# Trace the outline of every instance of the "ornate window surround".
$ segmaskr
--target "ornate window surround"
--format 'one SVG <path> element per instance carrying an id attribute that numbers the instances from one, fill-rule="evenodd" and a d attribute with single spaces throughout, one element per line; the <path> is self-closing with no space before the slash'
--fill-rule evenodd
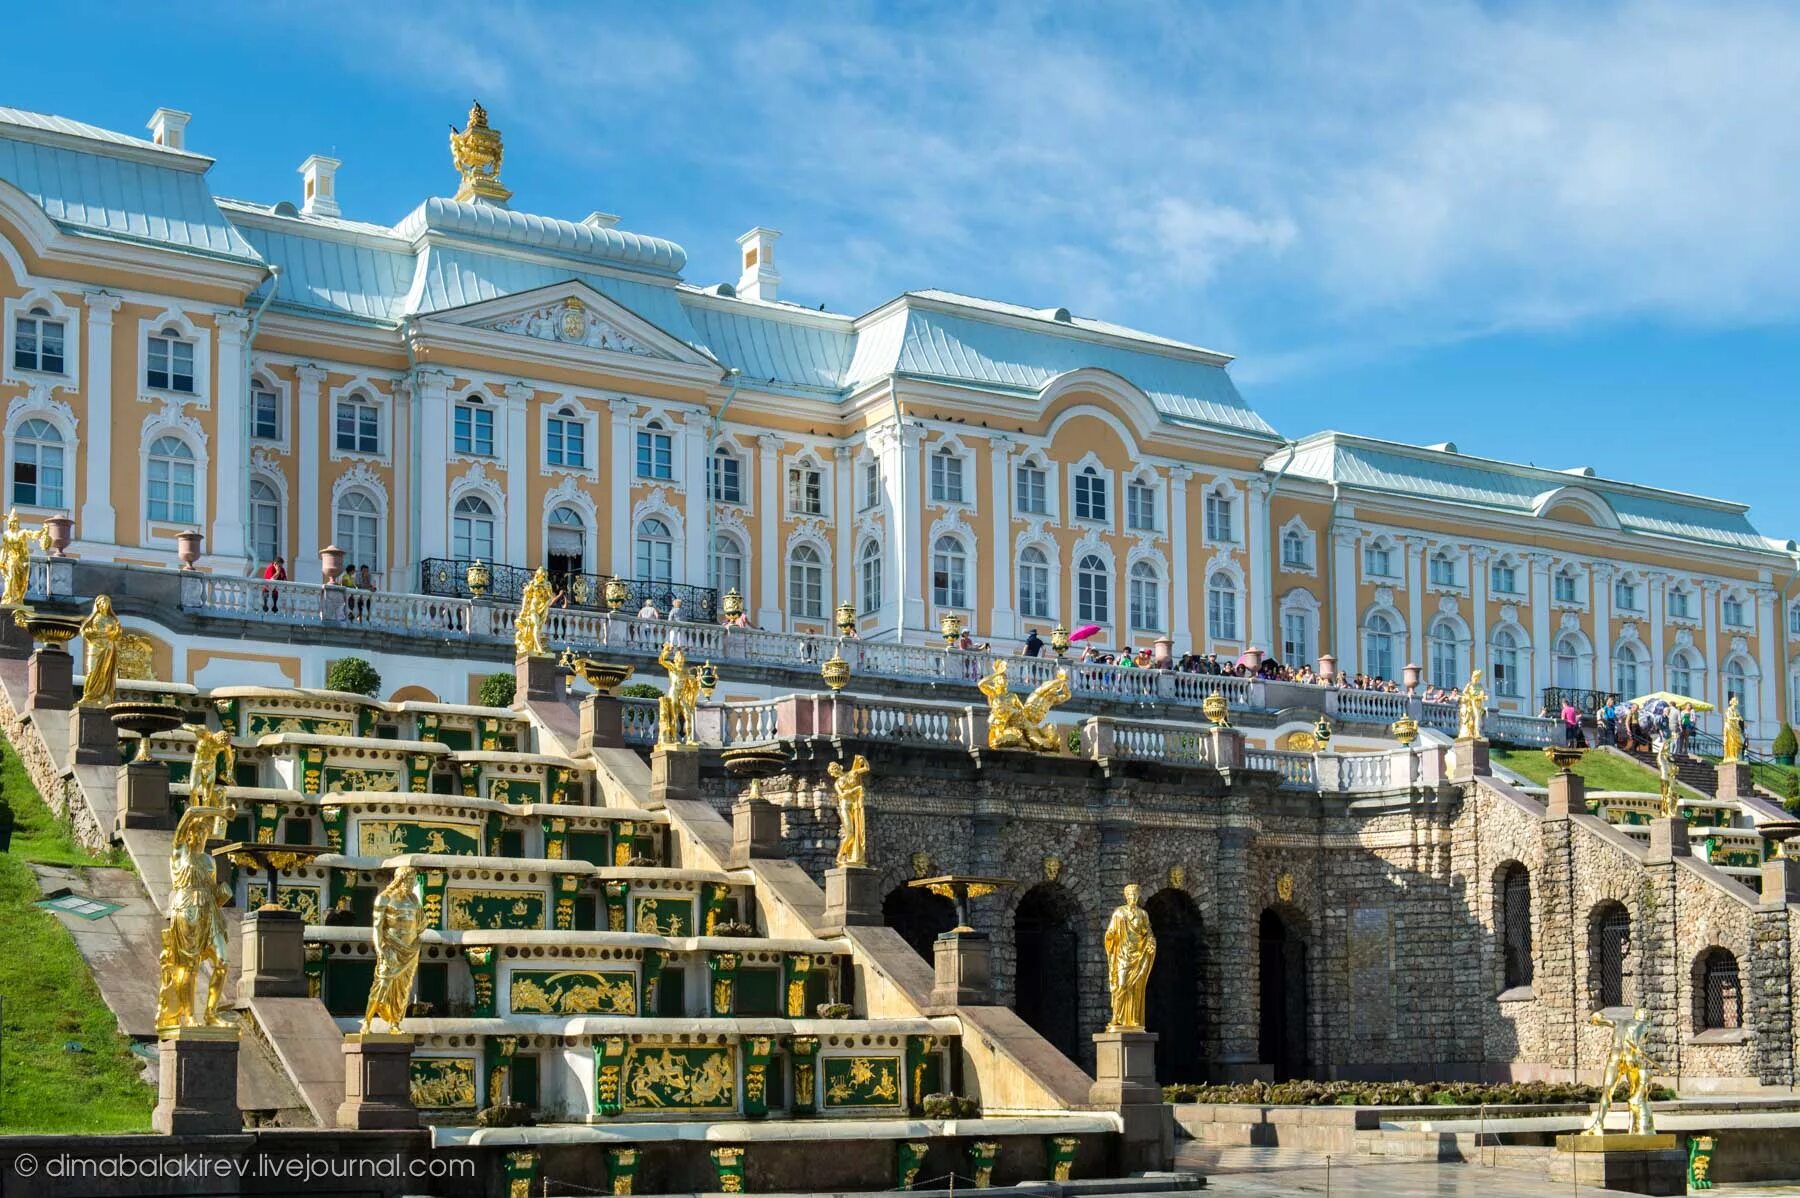
<path id="1" fill-rule="evenodd" d="M 47 284 L 32 287 L 19 297 L 5 299 L 3 308 L 4 328 L 0 343 L 5 357 L 0 362 L 0 382 L 22 386 L 50 397 L 59 389 L 72 393 L 80 391 L 84 363 L 81 348 L 83 327 L 80 310 L 69 306 Z M 64 372 L 56 373 L 17 369 L 14 364 L 14 345 L 17 317 L 26 316 L 39 306 L 64 324 Z"/>
<path id="2" fill-rule="evenodd" d="M 378 383 L 394 386 L 394 381 L 358 373 L 337 387 L 330 388 L 326 398 L 325 437 L 329 461 L 366 461 L 388 466 L 393 465 L 394 443 L 393 396 L 390 391 L 384 391 Z M 377 410 L 377 433 L 379 449 L 376 453 L 339 449 L 337 441 L 336 419 L 339 400 L 359 393 Z M 435 434 L 444 436 L 447 451 L 451 445 L 452 429 L 446 427 Z"/>
<path id="3" fill-rule="evenodd" d="M 193 322 L 186 313 L 171 306 L 156 316 L 139 320 L 133 361 L 134 385 L 139 403 L 173 403 L 210 409 L 212 394 L 212 331 Z M 147 387 L 148 339 L 172 327 L 193 344 L 194 358 L 194 389 L 192 393 Z"/>

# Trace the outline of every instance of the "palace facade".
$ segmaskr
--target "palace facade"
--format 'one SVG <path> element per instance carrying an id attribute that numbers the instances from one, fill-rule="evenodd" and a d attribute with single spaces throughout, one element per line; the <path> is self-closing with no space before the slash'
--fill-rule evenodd
<path id="1" fill-rule="evenodd" d="M 838 602 L 853 602 L 863 638 L 931 639 L 949 613 L 998 646 L 1054 624 L 1098 624 L 1107 647 L 1152 642 L 1230 657 L 1254 644 L 1292 663 L 1334 654 L 1338 669 L 1396 678 L 1410 661 L 1444 687 L 1483 667 L 1501 709 L 1536 712 L 1545 686 L 1739 697 L 1758 745 L 1800 712 L 1800 551 L 1756 531 L 1744 506 L 1596 476 L 1491 460 L 1447 444 L 1420 447 L 1331 432 L 1287 440 L 1233 386 L 1226 355 L 1080 316 L 929 290 L 903 294 L 857 317 L 782 300 L 775 230 L 757 227 L 737 238 L 735 284 L 688 283 L 685 250 L 597 212 L 575 222 L 509 208 L 497 175 L 462 178 L 458 198 L 429 198 L 391 227 L 344 216 L 333 159 L 307 158 L 296 203 L 223 199 L 208 187 L 211 160 L 188 148 L 187 114 L 159 109 L 145 140 L 38 113 L 0 108 L 0 280 L 6 501 L 30 518 L 71 516 L 79 557 L 172 567 L 180 532 L 204 532 L 200 569 L 242 575 L 280 554 L 300 582 L 320 581 L 319 549 L 334 543 L 389 590 L 416 590 L 474 560 L 741 592 L 757 626 L 825 633 Z"/>

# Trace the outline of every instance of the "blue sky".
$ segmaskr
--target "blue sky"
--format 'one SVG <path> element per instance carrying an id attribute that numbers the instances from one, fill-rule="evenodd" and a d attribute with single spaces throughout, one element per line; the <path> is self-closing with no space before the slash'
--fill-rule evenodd
<path id="1" fill-rule="evenodd" d="M 521 209 L 577 219 L 598 208 L 687 247 L 692 282 L 733 278 L 736 234 L 757 223 L 782 229 L 783 297 L 858 313 L 907 288 L 943 287 L 1117 321 L 1237 354 L 1233 372 L 1249 400 L 1286 436 L 1330 427 L 1556 466 L 1593 465 L 1600 473 L 1748 502 L 1765 535 L 1800 538 L 1800 495 L 1790 465 L 1800 434 L 1800 9 L 1788 4 L 1122 3 L 1112 5 L 326 3 L 184 6 L 180 20 L 148 19 L 137 6 L 64 4 L 9 12 L 0 101 L 136 132 L 158 104 L 191 110 L 190 147 L 217 157 L 215 191 L 262 200 L 298 197 L 297 164 L 314 151 L 343 159 L 338 190 L 347 216 L 391 224 L 423 198 L 453 188 L 444 135 L 478 95 L 508 139 L 505 177 Z"/>

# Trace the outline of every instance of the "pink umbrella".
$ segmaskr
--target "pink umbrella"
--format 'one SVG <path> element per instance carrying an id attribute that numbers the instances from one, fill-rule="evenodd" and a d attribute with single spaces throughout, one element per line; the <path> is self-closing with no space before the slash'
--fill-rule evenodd
<path id="1" fill-rule="evenodd" d="M 1101 631 L 1101 627 L 1095 624 L 1091 624 L 1080 627 L 1070 634 L 1069 638 L 1071 642 L 1078 642 L 1092 637 Z"/>

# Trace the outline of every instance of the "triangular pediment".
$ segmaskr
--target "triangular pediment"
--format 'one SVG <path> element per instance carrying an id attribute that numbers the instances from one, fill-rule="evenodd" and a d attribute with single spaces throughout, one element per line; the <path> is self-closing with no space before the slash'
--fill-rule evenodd
<path id="1" fill-rule="evenodd" d="M 717 366 L 709 357 L 584 282 L 572 280 L 453 309 L 439 310 L 430 320 L 510 338 L 529 339 L 572 352 L 591 351 L 601 354 L 620 354 L 696 365 Z"/>

